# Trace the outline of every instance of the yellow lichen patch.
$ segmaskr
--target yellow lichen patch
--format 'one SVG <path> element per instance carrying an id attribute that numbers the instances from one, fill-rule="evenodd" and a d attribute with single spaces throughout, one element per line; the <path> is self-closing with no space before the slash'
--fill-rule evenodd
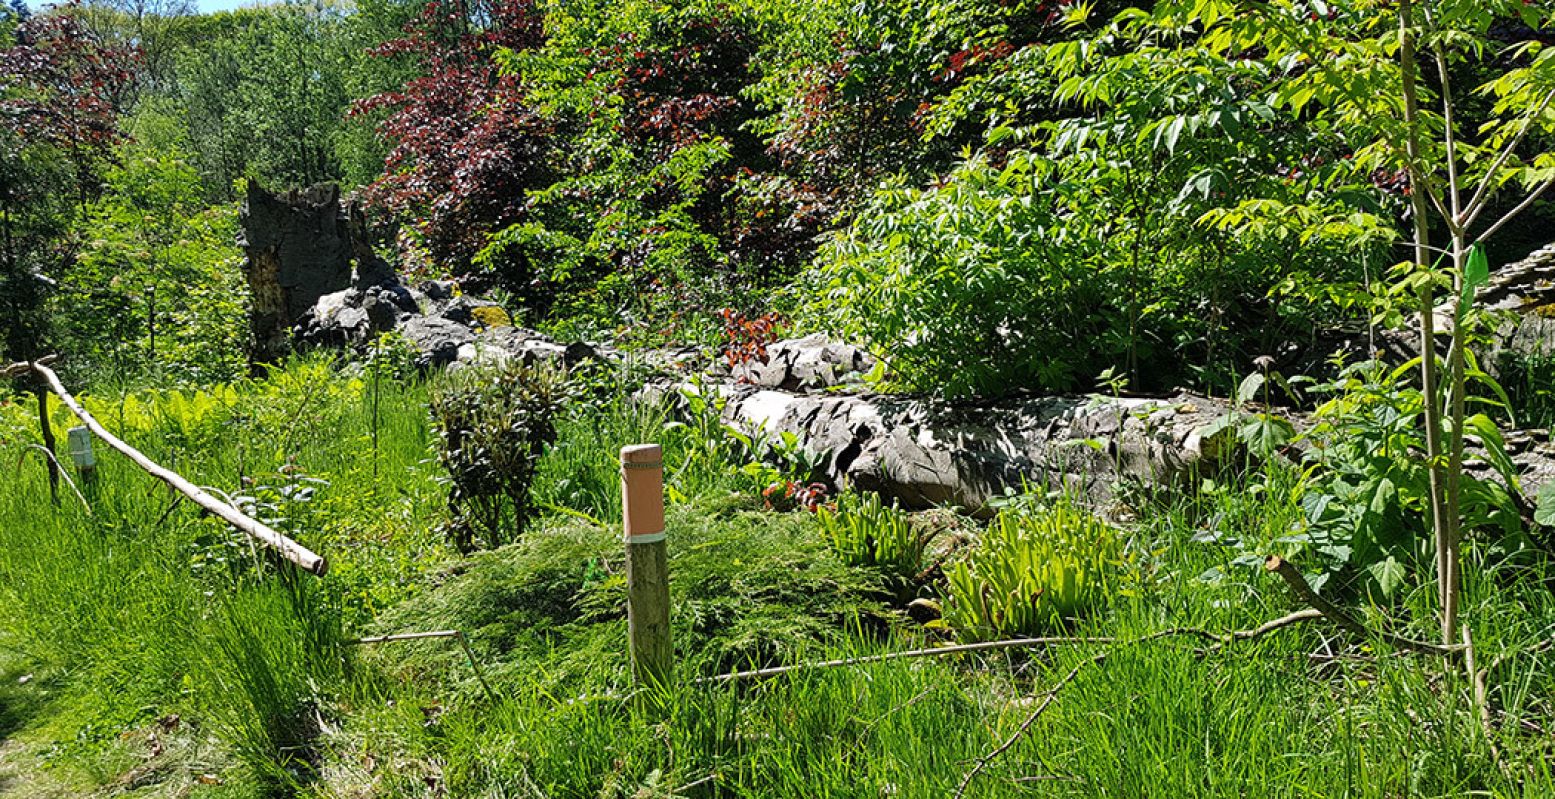
<path id="1" fill-rule="evenodd" d="M 498 306 L 478 306 L 471 311 L 474 318 L 482 327 L 491 328 L 512 326 L 511 319 L 505 310 Z"/>

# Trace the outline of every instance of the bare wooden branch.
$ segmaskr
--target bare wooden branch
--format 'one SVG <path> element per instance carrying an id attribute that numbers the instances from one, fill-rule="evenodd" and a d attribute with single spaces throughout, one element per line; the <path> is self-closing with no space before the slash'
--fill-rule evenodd
<path id="1" fill-rule="evenodd" d="M 694 679 L 691 684 L 720 683 L 749 679 L 761 679 L 799 671 L 823 669 L 894 660 L 919 658 L 997 650 L 1054 645 L 1101 644 L 1114 643 L 1118 640 L 1110 637 L 1037 637 L 1005 640 L 907 650 L 876 655 L 804 663 L 737 672 Z"/>
<path id="2" fill-rule="evenodd" d="M 327 561 L 291 539 L 223 502 L 179 475 L 159 465 L 109 432 L 66 390 L 55 373 L 40 361 L 31 364 L 31 368 L 45 379 L 53 392 L 84 424 L 106 444 L 132 460 L 141 468 L 164 482 L 228 524 L 272 548 L 283 558 L 316 575 L 323 575 L 327 570 Z"/>
<path id="3" fill-rule="evenodd" d="M 1109 653 L 1103 652 L 1078 663 L 1057 683 L 1045 694 L 1042 702 L 1026 717 L 1018 728 L 999 746 L 984 755 L 963 777 L 954 794 L 954 799 L 961 799 L 973 780 L 994 760 L 1012 747 L 1056 700 L 1058 693 L 1078 676 L 1085 667 L 1099 664 L 1107 658 Z"/>
<path id="4" fill-rule="evenodd" d="M 490 685 L 463 632 L 459 630 L 440 630 L 424 632 L 398 634 L 360 638 L 345 641 L 346 645 L 362 645 L 432 639 L 454 638 L 462 649 L 487 698 L 494 704 L 498 701 L 498 697 Z"/>
<path id="5" fill-rule="evenodd" d="M 12 363 L 0 368 L 0 377 L 7 378 L 24 375 L 32 371 L 35 363 L 47 366 L 51 365 L 56 361 L 58 356 L 53 353 L 31 362 L 24 361 Z"/>
<path id="6" fill-rule="evenodd" d="M 1537 201 L 1550 189 L 1555 186 L 1555 178 L 1550 178 L 1538 186 L 1520 203 L 1506 213 L 1476 238 L 1476 243 L 1485 241 L 1504 226 L 1530 207 Z"/>
<path id="7" fill-rule="evenodd" d="M 1375 637 L 1395 647 L 1421 653 L 1442 656 L 1456 655 L 1462 650 L 1461 646 L 1443 646 L 1411 639 L 1385 632 L 1371 630 L 1345 611 L 1317 594 L 1296 567 L 1279 556 L 1271 555 L 1265 561 L 1266 570 L 1278 574 L 1297 597 L 1342 628 L 1360 637 Z"/>
<path id="8" fill-rule="evenodd" d="M 691 684 L 714 683 L 773 677 L 793 672 L 849 666 L 894 660 L 1045 646 L 1068 646 L 1094 644 L 1127 644 L 1147 642 L 1175 636 L 1192 636 L 1210 641 L 1214 650 L 1235 642 L 1254 639 L 1273 631 L 1302 622 L 1324 617 L 1318 610 L 1306 609 L 1272 620 L 1252 629 L 1221 632 L 1191 627 L 1170 628 L 1136 639 L 1120 639 L 1112 637 L 1086 637 L 1062 636 L 1010 639 L 907 650 L 876 655 L 820 661 L 736 672 L 693 680 Z"/>
<path id="9" fill-rule="evenodd" d="M 1466 229 L 1474 223 L 1487 204 L 1487 196 L 1495 184 L 1495 177 L 1521 144 L 1531 127 L 1533 120 L 1541 116 L 1555 98 L 1555 90 L 1546 95 L 1535 112 L 1524 118 L 1520 130 L 1502 150 L 1487 172 L 1467 206 L 1463 209 L 1464 219 L 1458 220 L 1462 229 Z"/>

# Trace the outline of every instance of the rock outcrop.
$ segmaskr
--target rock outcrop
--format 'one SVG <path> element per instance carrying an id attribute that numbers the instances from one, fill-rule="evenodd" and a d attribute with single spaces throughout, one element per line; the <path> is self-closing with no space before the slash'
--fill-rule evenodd
<path id="1" fill-rule="evenodd" d="M 496 303 L 459 295 L 450 282 L 428 281 L 411 288 L 392 281 L 366 287 L 350 287 L 321 297 L 295 323 L 291 337 L 298 346 L 367 349 L 380 333 L 396 332 L 417 352 L 416 364 L 423 368 L 441 368 L 461 363 L 496 362 L 517 358 L 527 362 L 554 361 L 572 365 L 588 358 L 599 358 L 606 351 L 584 343 L 560 344 L 534 331 L 513 326 L 507 313 Z"/>
<path id="2" fill-rule="evenodd" d="M 1528 312 L 1555 305 L 1555 242 L 1533 252 L 1520 261 L 1505 265 L 1493 271 L 1489 281 L 1476 293 L 1476 303 L 1489 309 Z"/>
<path id="3" fill-rule="evenodd" d="M 948 504 L 979 511 L 991 499 L 1026 485 L 1069 488 L 1093 499 L 1105 498 L 1120 479 L 1157 484 L 1174 482 L 1201 464 L 1214 463 L 1231 450 L 1221 438 L 1208 439 L 1199 431 L 1228 409 L 1222 401 L 1188 395 L 1164 399 L 1074 397 L 1034 397 L 989 404 L 953 404 L 891 396 L 799 394 L 755 386 L 722 384 L 713 389 L 721 395 L 724 421 L 745 431 L 775 437 L 790 433 L 810 455 L 821 458 L 826 479 L 885 494 L 914 509 Z"/>

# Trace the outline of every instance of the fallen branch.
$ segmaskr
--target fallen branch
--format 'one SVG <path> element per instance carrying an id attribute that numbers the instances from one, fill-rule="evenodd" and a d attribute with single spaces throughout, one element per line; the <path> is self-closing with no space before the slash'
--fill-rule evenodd
<path id="1" fill-rule="evenodd" d="M 1217 633 L 1200 628 L 1182 627 L 1168 629 L 1137 638 L 1121 641 L 1113 639 L 1089 639 L 1113 642 L 1123 645 L 1141 644 L 1176 636 L 1194 636 L 1212 641 L 1211 650 L 1218 650 L 1238 641 L 1253 640 L 1274 631 L 1303 622 L 1323 618 L 1323 614 L 1314 609 L 1307 609 L 1282 616 L 1251 629 Z M 961 798 L 974 778 L 994 760 L 1013 746 L 1054 702 L 1060 690 L 1077 677 L 1084 667 L 1102 663 L 1112 652 L 1102 652 L 1078 663 L 1061 680 L 1045 693 L 1043 701 L 1000 746 L 983 756 L 963 778 L 954 795 L 955 799 Z M 1067 639 L 1072 642 L 1085 639 Z"/>
<path id="2" fill-rule="evenodd" d="M 323 575 L 327 570 L 327 561 L 291 539 L 214 497 L 177 474 L 159 465 L 109 432 L 64 388 L 56 374 L 45 365 L 46 359 L 31 363 L 31 368 L 45 379 L 53 392 L 86 426 L 106 444 L 132 460 L 144 470 L 165 482 L 174 489 L 232 526 L 275 550 L 283 558 L 316 575 Z M 17 365 L 13 364 L 5 368 L 8 375 Z"/>
<path id="3" fill-rule="evenodd" d="M 1237 641 L 1250 640 L 1290 625 L 1323 617 L 1317 610 L 1301 610 L 1267 622 L 1256 628 L 1226 632 L 1217 632 L 1200 628 L 1182 627 L 1165 630 L 1137 639 L 1119 639 L 1112 637 L 1034 637 L 925 648 L 858 657 L 797 664 L 744 671 L 694 679 L 691 684 L 715 683 L 772 677 L 792 672 L 866 664 L 885 661 L 1055 645 L 1112 644 L 1131 644 L 1179 635 L 1195 636 L 1210 641 L 1216 649 Z"/>
<path id="4" fill-rule="evenodd" d="M 919 658 L 1017 648 L 1025 648 L 1052 645 L 1100 644 L 1115 643 L 1116 639 L 1109 637 L 1037 637 L 1005 640 L 907 650 L 877 655 L 796 664 L 737 672 L 694 679 L 691 684 L 715 683 L 772 677 L 792 672 L 840 667 L 893 660 Z"/>
<path id="5" fill-rule="evenodd" d="M 1265 570 L 1278 574 L 1297 597 L 1334 623 L 1359 637 L 1366 638 L 1375 637 L 1397 648 L 1445 657 L 1456 655 L 1464 649 L 1461 645 L 1444 646 L 1407 638 L 1382 631 L 1371 630 L 1344 610 L 1317 594 L 1295 566 L 1277 555 L 1270 555 L 1265 562 Z"/>
<path id="6" fill-rule="evenodd" d="M 7 378 L 21 376 L 33 371 L 35 365 L 49 366 L 57 360 L 57 355 L 51 354 L 32 361 L 25 361 L 12 363 L 0 368 L 0 378 Z"/>
<path id="7" fill-rule="evenodd" d="M 1056 684 L 1045 694 L 1042 702 L 1026 717 L 1018 728 L 998 747 L 984 755 L 963 777 L 952 799 L 961 799 L 973 780 L 994 760 L 1012 747 L 1056 700 L 1058 694 L 1063 688 L 1077 677 L 1084 667 L 1099 664 L 1105 660 L 1110 653 L 1103 652 L 1077 664 Z"/>
<path id="8" fill-rule="evenodd" d="M 1360 637 L 1375 636 L 1401 649 L 1441 656 L 1455 655 L 1466 647 L 1447 647 L 1414 640 L 1383 632 L 1371 631 L 1353 617 L 1316 593 L 1293 565 L 1278 556 L 1270 556 L 1265 563 L 1266 569 L 1279 575 L 1299 598 L 1312 607 L 1270 621 L 1256 628 L 1219 634 L 1199 628 L 1173 628 L 1119 644 L 1136 644 L 1179 635 L 1197 636 L 1213 642 L 1212 649 L 1220 649 L 1236 641 L 1255 639 L 1272 631 L 1304 621 L 1326 618 Z M 1102 652 L 1079 663 L 1045 694 L 1042 702 L 1001 745 L 984 755 L 963 778 L 954 795 L 954 799 L 961 799 L 972 781 L 995 759 L 1011 748 L 1055 701 L 1060 690 L 1075 679 L 1086 666 L 1101 664 L 1111 652 Z M 1112 642 L 1112 639 L 1088 639 L 1094 641 Z M 1082 642 L 1087 639 L 1070 639 L 1070 642 Z"/>

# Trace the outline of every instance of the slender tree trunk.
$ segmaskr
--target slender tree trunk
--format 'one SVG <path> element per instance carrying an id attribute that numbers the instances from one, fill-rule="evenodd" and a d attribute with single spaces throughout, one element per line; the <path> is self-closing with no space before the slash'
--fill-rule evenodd
<path id="1" fill-rule="evenodd" d="M 1437 577 L 1441 582 L 1443 643 L 1450 646 L 1459 643 L 1457 626 L 1461 589 L 1460 561 L 1462 464 L 1464 459 L 1464 430 L 1466 407 L 1466 331 L 1463 327 L 1465 309 L 1458 309 L 1454 315 L 1451 344 L 1448 357 L 1450 373 L 1449 381 L 1450 397 L 1448 410 L 1450 423 L 1449 456 L 1447 471 L 1447 536 L 1442 573 Z M 1463 232 L 1454 230 L 1452 255 L 1455 269 L 1456 298 L 1462 296 L 1464 273 L 1469 246 Z"/>
<path id="2" fill-rule="evenodd" d="M 1438 384 L 1435 341 L 1434 292 L 1428 282 L 1419 292 L 1419 324 L 1421 335 L 1421 371 L 1430 493 L 1430 514 L 1435 547 L 1439 598 L 1442 610 L 1442 628 L 1445 636 L 1456 630 L 1456 600 L 1449 588 L 1456 565 L 1454 510 L 1450 501 L 1449 478 L 1443 462 L 1441 400 Z M 1400 60 L 1405 108 L 1405 120 L 1408 131 L 1407 148 L 1411 206 L 1414 227 L 1413 258 L 1419 268 L 1429 268 L 1429 228 L 1426 193 L 1430 189 L 1420 164 L 1419 107 L 1416 74 L 1418 66 L 1413 34 L 1413 10 L 1411 0 L 1400 0 L 1398 8 L 1400 28 Z M 1444 640 L 1449 645 L 1456 643 L 1455 636 Z"/>
<path id="3" fill-rule="evenodd" d="M 1464 457 L 1464 437 L 1466 402 L 1466 356 L 1467 334 L 1464 323 L 1471 297 L 1465 297 L 1466 265 L 1470 247 L 1464 227 L 1456 133 L 1454 127 L 1454 104 L 1450 75 L 1444 54 L 1436 47 L 1434 53 L 1440 79 L 1447 161 L 1449 214 L 1447 221 L 1452 240 L 1454 315 L 1448 359 L 1449 377 L 1449 460 L 1447 470 L 1447 545 L 1444 558 L 1445 574 L 1438 576 L 1442 581 L 1442 633 L 1445 646 L 1458 643 L 1457 624 L 1461 590 L 1460 563 L 1462 466 Z"/>

